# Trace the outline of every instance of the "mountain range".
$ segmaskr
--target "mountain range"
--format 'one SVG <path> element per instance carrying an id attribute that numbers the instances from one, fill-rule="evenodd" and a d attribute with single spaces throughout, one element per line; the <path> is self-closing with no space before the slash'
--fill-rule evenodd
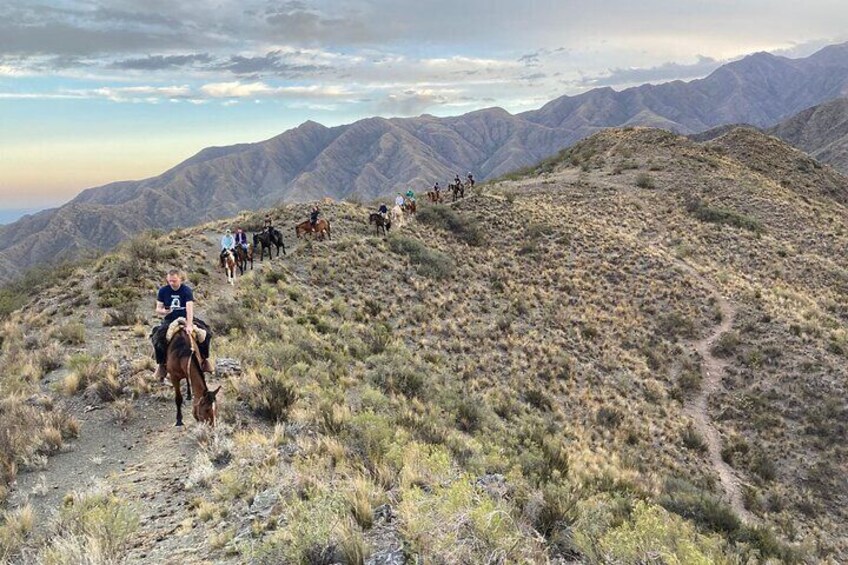
<path id="1" fill-rule="evenodd" d="M 27 267 L 76 256 L 87 250 L 108 249 L 130 236 L 150 228 L 168 229 L 233 215 L 239 211 L 326 197 L 372 199 L 411 187 L 420 190 L 470 170 L 482 181 L 536 162 L 598 130 L 618 126 L 653 126 L 681 133 L 696 133 L 724 124 L 742 122 L 769 128 L 805 109 L 848 94 L 848 43 L 830 46 L 806 58 L 792 59 L 760 52 L 723 66 L 704 79 L 634 87 L 619 92 L 607 87 L 555 99 L 537 110 L 514 115 L 500 108 L 489 108 L 454 117 L 370 118 L 332 128 L 310 121 L 263 142 L 207 148 L 159 176 L 139 181 L 118 182 L 86 190 L 65 205 L 32 215 L 0 229 L 0 276 L 8 279 Z"/>
<path id="2" fill-rule="evenodd" d="M 833 166 L 842 172 L 848 174 L 848 98 L 839 98 L 829 102 L 810 108 L 766 131 L 778 137 L 813 156 L 817 159 Z"/>

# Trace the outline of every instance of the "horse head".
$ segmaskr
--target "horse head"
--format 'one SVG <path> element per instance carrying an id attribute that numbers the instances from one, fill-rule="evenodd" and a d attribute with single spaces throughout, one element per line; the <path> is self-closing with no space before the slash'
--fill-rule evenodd
<path id="1" fill-rule="evenodd" d="M 193 407 L 193 413 L 196 420 L 202 423 L 206 423 L 214 427 L 216 414 L 216 397 L 222 386 L 220 386 L 214 390 L 206 390 Z"/>

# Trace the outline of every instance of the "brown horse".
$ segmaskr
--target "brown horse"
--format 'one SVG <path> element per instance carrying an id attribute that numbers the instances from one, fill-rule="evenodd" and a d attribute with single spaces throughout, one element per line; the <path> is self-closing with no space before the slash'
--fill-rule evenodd
<path id="1" fill-rule="evenodd" d="M 176 422 L 175 426 L 183 426 L 182 411 L 183 401 L 180 384 L 183 379 L 188 381 L 189 388 L 187 399 L 192 400 L 193 408 L 193 415 L 196 421 L 214 426 L 216 411 L 216 395 L 220 390 L 220 386 L 212 392 L 208 389 L 200 364 L 193 339 L 182 326 L 172 338 L 168 346 L 166 361 L 166 368 L 175 392 L 175 402 L 177 410 Z"/>
<path id="2" fill-rule="evenodd" d="M 403 209 L 404 212 L 411 215 L 417 213 L 417 208 L 415 200 L 407 199 L 404 204 Z"/>
<path id="3" fill-rule="evenodd" d="M 464 198 L 465 194 L 465 184 L 461 183 L 451 184 L 449 185 L 449 189 L 451 190 L 454 202 L 460 198 Z"/>
<path id="4" fill-rule="evenodd" d="M 253 270 L 253 246 L 248 243 L 246 248 L 240 245 L 236 245 L 236 261 L 241 275 L 243 275 L 249 262 L 250 266 L 250 269 Z"/>
<path id="5" fill-rule="evenodd" d="M 329 221 L 325 219 L 319 219 L 314 226 L 313 226 L 309 220 L 302 222 L 295 227 L 296 236 L 299 240 L 305 234 L 310 233 L 314 235 L 316 234 L 323 240 L 325 233 L 329 240 L 331 237 L 331 230 Z"/>
<path id="6" fill-rule="evenodd" d="M 433 190 L 434 191 L 428 191 L 427 193 L 427 197 L 430 202 L 434 203 L 438 203 L 443 201 L 441 193 L 441 191 L 437 191 Z"/>
<path id="7" fill-rule="evenodd" d="M 369 225 L 373 224 L 376 226 L 378 234 L 381 232 L 385 236 L 391 227 L 391 220 L 378 213 L 371 213 L 369 216 Z"/>

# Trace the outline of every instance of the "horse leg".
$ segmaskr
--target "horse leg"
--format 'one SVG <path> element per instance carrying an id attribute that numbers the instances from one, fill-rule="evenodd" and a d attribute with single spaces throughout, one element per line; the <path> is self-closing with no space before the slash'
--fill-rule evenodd
<path id="1" fill-rule="evenodd" d="M 176 379 L 176 380 L 172 378 L 172 383 L 174 387 L 175 393 L 175 402 L 177 411 L 175 427 L 179 427 L 183 426 L 182 410 L 181 410 L 183 401 L 182 394 L 180 389 L 181 383 L 181 379 Z"/>

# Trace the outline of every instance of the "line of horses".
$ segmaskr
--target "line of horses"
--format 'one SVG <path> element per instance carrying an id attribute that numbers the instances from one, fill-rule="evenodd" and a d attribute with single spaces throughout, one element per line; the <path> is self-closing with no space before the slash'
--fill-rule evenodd
<path id="1" fill-rule="evenodd" d="M 276 256 L 279 257 L 282 249 L 282 255 L 286 256 L 286 249 L 282 233 L 274 227 L 257 233 L 253 232 L 252 243 L 248 243 L 247 248 L 237 244 L 233 250 L 229 250 L 223 254 L 225 273 L 230 284 L 234 284 L 236 268 L 241 276 L 248 268 L 253 269 L 255 249 L 260 251 L 259 261 L 263 261 L 266 249 L 270 260 L 274 257 L 273 252 L 276 248 Z M 331 239 L 331 231 L 330 222 L 325 219 L 319 219 L 314 226 L 308 220 L 295 225 L 295 235 L 298 240 L 309 234 L 322 240 L 326 238 Z"/>
<path id="2" fill-rule="evenodd" d="M 474 181 L 466 181 L 465 183 L 461 182 L 448 184 L 448 190 L 452 195 L 452 201 L 455 202 L 460 199 L 465 197 L 465 190 L 474 187 Z M 445 201 L 442 191 L 431 190 L 426 193 L 426 195 L 429 201 L 433 203 L 440 203 Z"/>

